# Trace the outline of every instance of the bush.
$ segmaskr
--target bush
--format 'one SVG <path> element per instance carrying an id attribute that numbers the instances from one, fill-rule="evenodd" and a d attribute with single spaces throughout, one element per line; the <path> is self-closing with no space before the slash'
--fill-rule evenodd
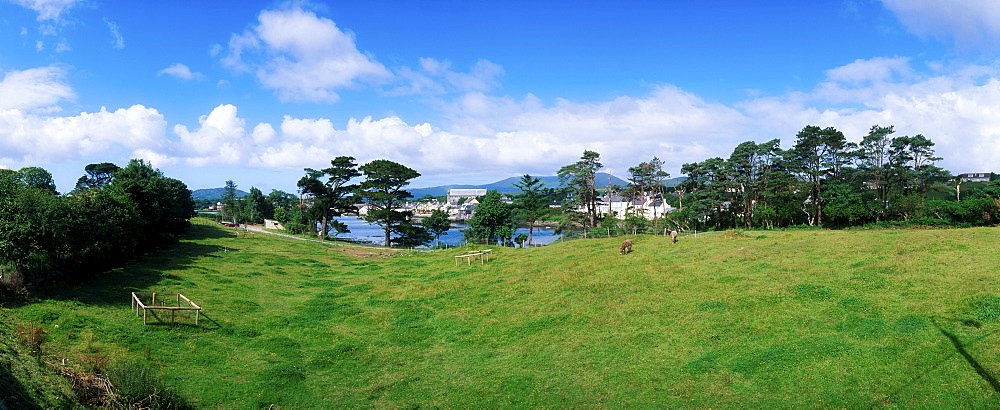
<path id="1" fill-rule="evenodd" d="M 726 231 L 722 235 L 723 237 L 729 239 L 744 238 L 748 237 L 747 233 L 743 230 L 739 229 L 731 229 Z"/>
<path id="2" fill-rule="evenodd" d="M 112 367 L 108 370 L 107 378 L 114 387 L 115 400 L 117 405 L 126 408 L 161 409 L 188 409 L 193 407 L 187 403 L 185 399 L 176 392 L 165 385 L 155 371 L 145 363 L 136 362 Z"/>
<path id="3" fill-rule="evenodd" d="M 44 343 L 48 341 L 49 334 L 45 332 L 42 326 L 36 326 L 32 324 L 26 324 L 17 326 L 17 336 L 18 342 L 30 350 L 30 352 L 37 357 L 41 357 Z"/>

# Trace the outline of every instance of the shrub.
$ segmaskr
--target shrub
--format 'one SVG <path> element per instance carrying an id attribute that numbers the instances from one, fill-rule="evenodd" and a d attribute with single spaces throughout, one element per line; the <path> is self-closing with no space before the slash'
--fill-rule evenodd
<path id="1" fill-rule="evenodd" d="M 725 231 L 722 235 L 723 237 L 729 239 L 744 238 L 748 237 L 745 231 L 740 229 L 732 229 Z"/>
<path id="2" fill-rule="evenodd" d="M 38 357 L 42 356 L 44 343 L 48 341 L 49 334 L 45 332 L 42 326 L 35 326 L 32 324 L 24 324 L 17 327 L 17 338 L 20 343 L 29 349 L 31 353 Z"/>
<path id="3" fill-rule="evenodd" d="M 145 363 L 135 362 L 127 364 L 114 366 L 108 370 L 107 377 L 114 387 L 116 405 L 127 408 L 160 409 L 185 409 L 192 408 L 181 395 L 166 386 L 155 371 Z"/>

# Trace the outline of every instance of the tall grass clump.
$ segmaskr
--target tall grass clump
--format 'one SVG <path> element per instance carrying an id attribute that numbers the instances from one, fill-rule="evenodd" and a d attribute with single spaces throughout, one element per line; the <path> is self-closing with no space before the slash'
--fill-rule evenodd
<path id="1" fill-rule="evenodd" d="M 111 366 L 108 370 L 106 376 L 113 387 L 113 395 L 110 400 L 114 406 L 129 409 L 153 409 L 157 410 L 190 409 L 194 408 L 178 392 L 164 384 L 158 373 L 147 364 L 137 361 Z"/>

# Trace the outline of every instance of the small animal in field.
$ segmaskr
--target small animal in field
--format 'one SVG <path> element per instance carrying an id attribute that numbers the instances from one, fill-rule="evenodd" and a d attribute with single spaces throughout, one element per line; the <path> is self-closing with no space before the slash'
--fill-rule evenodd
<path id="1" fill-rule="evenodd" d="M 632 240 L 630 239 L 626 239 L 622 244 L 620 248 L 620 254 L 624 255 L 631 252 L 632 244 Z"/>
<path id="2" fill-rule="evenodd" d="M 672 243 L 676 243 L 678 239 L 678 233 L 676 230 L 672 230 L 670 233 L 670 238 L 671 236 Z"/>

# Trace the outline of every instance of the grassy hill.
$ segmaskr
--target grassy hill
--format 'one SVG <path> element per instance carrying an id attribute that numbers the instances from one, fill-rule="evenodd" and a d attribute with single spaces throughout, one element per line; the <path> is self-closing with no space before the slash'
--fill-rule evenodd
<path id="1" fill-rule="evenodd" d="M 0 310 L 2 321 L 43 326 L 52 335 L 45 347 L 49 361 L 67 357 L 68 365 L 87 366 L 96 351 L 109 358 L 109 369 L 120 363 L 144 363 L 196 407 L 243 408 L 277 405 L 284 408 L 381 407 L 875 407 L 994 407 L 1000 403 L 1000 336 L 1000 284 L 997 280 L 1000 250 L 994 228 L 952 230 L 739 232 L 682 237 L 676 245 L 664 237 L 636 236 L 633 254 L 617 254 L 621 238 L 577 240 L 534 249 L 494 248 L 492 260 L 484 264 L 456 265 L 453 256 L 469 248 L 433 253 L 386 254 L 258 235 L 238 236 L 234 230 L 199 221 L 183 243 L 110 275 L 106 280 L 50 295 L 24 305 Z M 205 308 L 200 327 L 184 316 L 177 325 L 143 322 L 129 307 L 129 291 L 181 292 Z"/>

